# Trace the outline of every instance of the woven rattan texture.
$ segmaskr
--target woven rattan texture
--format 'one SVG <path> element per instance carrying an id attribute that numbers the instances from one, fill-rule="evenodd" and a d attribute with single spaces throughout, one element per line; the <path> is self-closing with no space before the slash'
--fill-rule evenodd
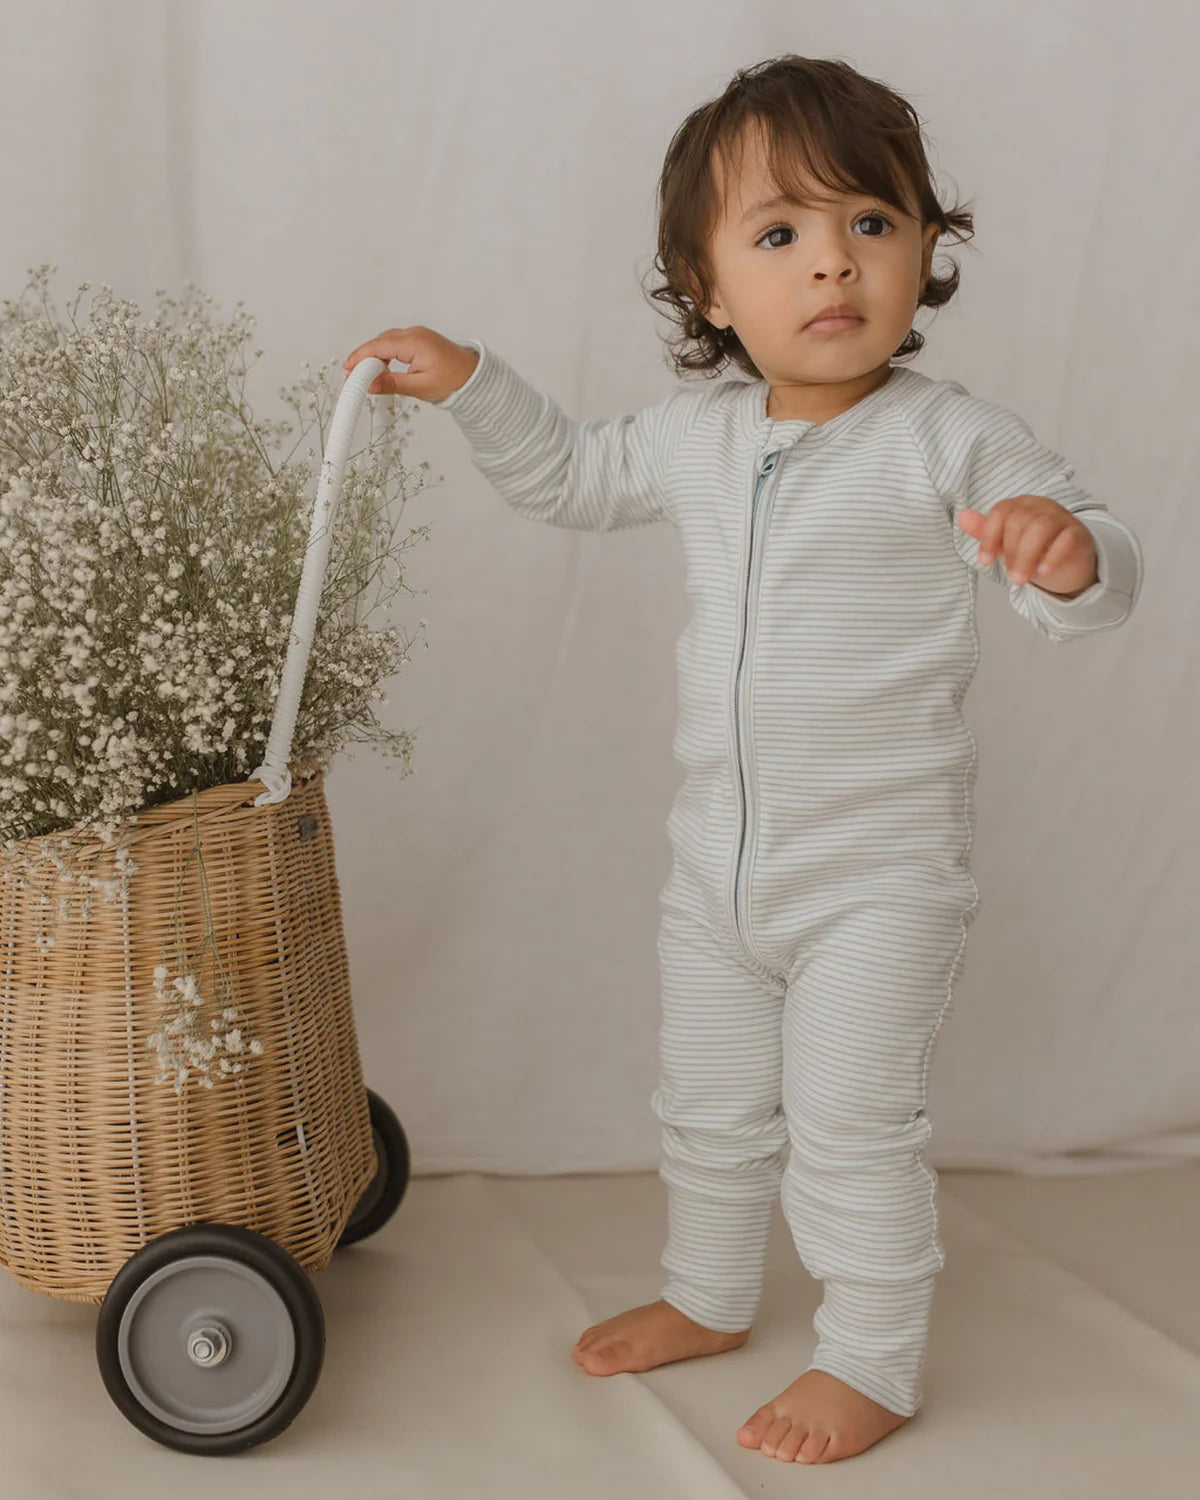
<path id="1" fill-rule="evenodd" d="M 0 1263 L 21 1285 L 63 1300 L 100 1304 L 122 1263 L 156 1236 L 199 1221 L 241 1225 L 269 1236 L 312 1272 L 327 1266 L 347 1220 L 377 1169 L 355 1026 L 323 770 L 292 786 L 284 801 L 253 807 L 264 786 L 256 781 L 227 784 L 139 813 L 127 843 L 137 866 L 125 895 L 110 905 L 97 890 L 87 919 L 80 918 L 79 889 L 52 867 L 21 891 L 13 879 L 0 880 Z M 162 1003 L 152 983 L 156 962 L 179 965 L 161 952 L 174 909 L 188 954 L 198 955 L 206 926 L 195 847 L 198 836 L 217 951 L 248 1031 L 263 1044 L 263 1055 L 245 1057 L 243 1071 L 204 1087 L 190 1079 L 180 1095 L 159 1076 L 159 1060 L 146 1041 L 158 1028 Z M 72 897 L 72 911 L 51 921 L 57 945 L 41 954 L 33 937 L 47 923 L 38 893 Z M 113 850 L 80 843 L 75 866 L 102 879 L 118 879 Z"/>

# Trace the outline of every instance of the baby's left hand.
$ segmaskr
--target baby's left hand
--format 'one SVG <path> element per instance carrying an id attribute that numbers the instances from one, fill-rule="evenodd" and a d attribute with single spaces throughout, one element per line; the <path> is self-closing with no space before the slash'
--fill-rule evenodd
<path id="1" fill-rule="evenodd" d="M 969 508 L 961 511 L 957 519 L 962 528 L 979 541 L 979 566 L 987 567 L 998 553 L 1002 556 L 1009 580 L 1017 586 L 1033 580 L 1038 586 L 1056 594 L 1075 594 L 1098 582 L 1098 569 L 1094 539 L 1089 531 L 1069 510 L 1045 496 L 1025 494 L 996 502 L 986 515 Z"/>

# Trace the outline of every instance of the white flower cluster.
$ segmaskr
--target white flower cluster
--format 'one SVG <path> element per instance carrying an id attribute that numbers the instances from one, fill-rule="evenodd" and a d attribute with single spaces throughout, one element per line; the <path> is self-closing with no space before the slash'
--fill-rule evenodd
<path id="1" fill-rule="evenodd" d="M 180 304 L 164 297 L 150 320 L 104 285 L 81 327 L 76 297 L 66 324 L 49 305 L 46 290 L 52 266 L 35 268 L 21 300 L 0 306 L 0 868 L 19 887 L 50 858 L 62 886 L 71 884 L 69 846 L 98 836 L 109 849 L 142 809 L 177 801 L 190 792 L 247 778 L 266 750 L 307 544 L 321 456 L 271 461 L 292 424 L 255 421 L 245 398 L 244 345 L 256 320 L 238 312 L 228 324 L 212 320 L 213 299 L 189 288 Z M 409 411 L 399 397 L 378 397 L 369 404 L 371 437 L 345 466 L 322 595 L 289 760 L 294 769 L 327 765 L 352 740 L 379 746 L 408 774 L 414 733 L 380 727 L 372 705 L 389 701 L 380 686 L 408 660 L 413 638 L 367 626 L 372 611 L 405 586 L 402 554 L 429 533 L 423 526 L 396 540 L 396 515 L 429 474 L 427 462 L 406 470 L 402 461 Z M 291 453 L 315 422 L 323 444 L 343 382 L 338 360 L 280 393 L 305 425 Z M 117 843 L 117 882 L 78 877 L 84 921 L 98 886 L 107 901 L 126 894 L 137 866 Z M 363 595 L 382 578 L 395 586 L 361 607 Z M 71 897 L 61 896 L 57 916 L 71 911 Z M 71 830 L 55 851 L 50 835 Z"/>
<path id="2" fill-rule="evenodd" d="M 230 1060 L 244 1051 L 260 1056 L 264 1049 L 259 1041 L 244 1042 L 241 1028 L 233 1023 L 245 1020 L 235 1006 L 226 1006 L 210 1023 L 211 1036 L 205 1038 L 197 1034 L 201 1008 L 205 1002 L 198 989 L 196 976 L 189 971 L 171 982 L 182 998 L 180 1006 L 162 1030 L 149 1038 L 147 1046 L 158 1053 L 161 1070 L 156 1082 L 172 1082 L 176 1093 L 180 1094 L 192 1070 L 196 1072 L 201 1086 L 212 1088 L 212 1062 L 219 1057 L 219 1074 L 236 1075 L 242 1071 L 243 1062 Z M 167 966 L 159 964 L 154 971 L 154 987 L 160 998 L 164 997 L 168 976 Z"/>

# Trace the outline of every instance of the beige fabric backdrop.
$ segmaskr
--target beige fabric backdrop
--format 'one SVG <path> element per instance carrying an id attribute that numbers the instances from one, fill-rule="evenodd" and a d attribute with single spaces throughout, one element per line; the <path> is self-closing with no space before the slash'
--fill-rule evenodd
<path id="1" fill-rule="evenodd" d="M 1200 21 L 1185 0 L 1132 11 L 1120 1 L 820 5 L 693 0 L 428 4 L 262 0 L 3 0 L 0 4 L 0 296 L 16 297 L 32 264 L 54 262 L 58 306 L 85 279 L 144 303 L 194 277 L 230 313 L 239 297 L 259 320 L 253 395 L 259 415 L 283 416 L 276 389 L 388 327 L 424 322 L 455 338 L 481 337 L 577 418 L 611 416 L 654 402 L 674 381 L 661 340 L 667 324 L 642 293 L 654 250 L 654 187 L 669 138 L 688 111 L 723 88 L 734 69 L 785 51 L 841 57 L 906 94 L 924 121 L 942 200 L 974 200 L 975 248 L 941 247 L 963 267 L 960 295 L 942 312 L 918 314 L 929 343 L 915 367 L 1017 411 L 1140 536 L 1147 573 L 1136 615 L 1117 631 L 1054 646 L 1020 620 L 996 588 L 980 587 L 981 662 L 965 708 L 981 754 L 973 867 L 982 900 L 930 1080 L 933 1163 L 1076 1171 L 1200 1151 L 1198 711 L 1200 422 L 1196 421 L 1200 115 L 1194 80 Z M 366 1076 L 404 1120 L 418 1173 L 471 1169 L 529 1174 L 652 1167 L 656 1164 L 657 897 L 670 866 L 665 821 L 675 789 L 673 655 L 685 615 L 681 553 L 669 526 L 605 536 L 564 532 L 516 517 L 476 471 L 449 414 L 417 409 L 410 456 L 445 478 L 411 504 L 405 520 L 434 528 L 413 555 L 406 623 L 428 618 L 428 644 L 388 687 L 387 723 L 419 731 L 412 778 L 365 750 L 335 764 L 328 783 Z"/>

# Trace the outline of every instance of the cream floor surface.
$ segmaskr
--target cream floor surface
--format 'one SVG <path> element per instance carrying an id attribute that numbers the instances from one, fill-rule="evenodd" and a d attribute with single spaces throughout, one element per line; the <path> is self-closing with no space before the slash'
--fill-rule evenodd
<path id="1" fill-rule="evenodd" d="M 847 1500 L 1199 1500 L 1200 1484 L 1200 1166 L 1188 1165 L 1100 1177 L 1044 1178 L 943 1170 L 939 1204 L 948 1264 L 940 1277 L 925 1373 L 926 1405 L 913 1421 L 858 1458 L 821 1466 L 788 1465 L 738 1447 L 735 1429 L 807 1365 L 819 1288 L 802 1269 L 777 1212 L 762 1313 L 743 1349 L 634 1374 L 592 1378 L 570 1361 L 569 1348 L 585 1325 L 658 1295 L 665 1198 L 656 1174 L 511 1179 L 468 1175 L 414 1179 L 396 1216 L 375 1237 L 342 1251 L 315 1279 L 327 1320 L 327 1353 L 319 1386 L 291 1427 L 274 1441 L 235 1458 L 179 1455 L 141 1436 L 110 1403 L 93 1354 L 96 1309 L 45 1298 L 0 1275 L 0 1500 L 187 1500 L 216 1493 L 224 1500 L 307 1500 L 341 1495 L 388 1500 L 710 1500 L 819 1494 Z"/>

